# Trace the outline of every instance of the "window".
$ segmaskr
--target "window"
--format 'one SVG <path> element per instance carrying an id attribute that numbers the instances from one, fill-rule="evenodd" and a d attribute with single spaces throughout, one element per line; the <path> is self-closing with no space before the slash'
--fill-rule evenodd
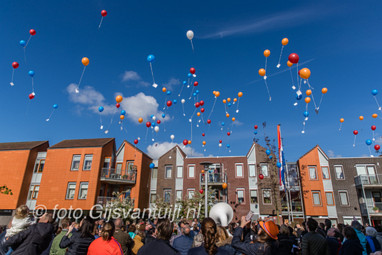
<path id="1" fill-rule="evenodd" d="M 313 201 L 313 205 L 318 206 L 322 205 L 321 204 L 321 198 L 320 191 L 312 191 Z"/>
<path id="2" fill-rule="evenodd" d="M 74 182 L 69 182 L 67 187 L 66 198 L 67 199 L 74 199 L 75 191 L 76 187 L 76 183 Z"/>
<path id="3" fill-rule="evenodd" d="M 347 191 L 339 191 L 340 201 L 341 205 L 346 206 L 350 205 L 349 204 L 348 195 Z"/>
<path id="4" fill-rule="evenodd" d="M 245 203 L 244 196 L 245 190 L 243 189 L 238 189 L 236 190 L 237 196 L 237 201 L 239 204 L 243 204 Z"/>
<path id="5" fill-rule="evenodd" d="M 178 200 L 182 200 L 183 196 L 182 195 L 182 190 L 178 190 L 177 192 L 176 190 L 176 199 Z"/>
<path id="6" fill-rule="evenodd" d="M 369 178 L 370 184 L 378 184 L 377 176 L 376 175 L 375 168 L 372 164 L 371 166 L 367 166 L 367 170 Z"/>
<path id="7" fill-rule="evenodd" d="M 344 174 L 343 167 L 341 166 L 334 166 L 336 175 L 336 179 L 339 180 L 343 180 L 345 179 Z"/>
<path id="8" fill-rule="evenodd" d="M 330 179 L 329 170 L 330 169 L 326 166 L 322 166 L 324 167 L 321 167 L 322 171 L 323 179 Z"/>
<path id="9" fill-rule="evenodd" d="M 183 178 L 183 167 L 182 166 L 178 166 L 177 169 L 177 178 Z"/>
<path id="10" fill-rule="evenodd" d="M 168 165 L 166 166 L 165 167 L 165 178 L 167 179 L 171 178 L 172 166 L 173 165 Z"/>
<path id="11" fill-rule="evenodd" d="M 39 186 L 40 185 L 31 185 L 30 188 L 28 196 L 28 200 L 36 200 L 38 198 Z"/>
<path id="12" fill-rule="evenodd" d="M 116 174 L 121 175 L 122 169 L 122 163 L 117 163 L 116 168 Z"/>
<path id="13" fill-rule="evenodd" d="M 171 199 L 171 189 L 165 189 L 164 192 L 164 202 L 169 203 L 170 203 Z"/>
<path id="14" fill-rule="evenodd" d="M 272 204 L 271 194 L 271 190 L 269 189 L 263 189 L 263 204 Z"/>
<path id="15" fill-rule="evenodd" d="M 189 166 L 188 167 L 188 178 L 195 178 L 195 166 L 193 165 Z"/>
<path id="16" fill-rule="evenodd" d="M 87 198 L 88 188 L 88 182 L 81 182 L 80 185 L 79 193 L 78 195 L 78 199 L 85 199 Z"/>
<path id="17" fill-rule="evenodd" d="M 249 165 L 249 176 L 252 177 L 256 176 L 256 171 L 255 166 L 256 165 L 253 164 Z"/>
<path id="18" fill-rule="evenodd" d="M 250 193 L 251 203 L 258 203 L 257 190 L 250 190 Z"/>
<path id="19" fill-rule="evenodd" d="M 111 164 L 111 158 L 105 158 L 103 166 L 104 169 L 109 169 L 111 165 L 110 162 Z"/>
<path id="20" fill-rule="evenodd" d="M 236 172 L 236 177 L 243 177 L 243 164 L 235 164 Z"/>
<path id="21" fill-rule="evenodd" d="M 130 173 L 133 171 L 134 167 L 134 161 L 126 161 L 126 170 Z"/>
<path id="22" fill-rule="evenodd" d="M 156 195 L 154 192 L 152 195 L 151 193 L 150 201 L 151 203 L 155 203 L 156 201 Z"/>
<path id="23" fill-rule="evenodd" d="M 83 170 L 91 170 L 92 163 L 93 157 L 93 155 L 91 154 L 89 155 L 85 155 L 84 163 L 83 168 Z"/>
<path id="24" fill-rule="evenodd" d="M 188 198 L 191 199 L 193 198 L 195 194 L 195 190 L 193 189 L 189 189 L 188 192 Z"/>
<path id="25" fill-rule="evenodd" d="M 325 193 L 326 197 L 327 205 L 332 206 L 334 205 L 333 193 L 331 192 L 327 192 Z"/>
<path id="26" fill-rule="evenodd" d="M 261 169 L 261 173 L 264 177 L 268 177 L 269 176 L 268 169 L 268 164 L 264 163 L 260 165 Z"/>
<path id="27" fill-rule="evenodd" d="M 45 160 L 43 159 L 39 160 L 38 160 L 35 165 L 34 172 L 35 173 L 42 173 L 43 171 L 44 166 L 45 164 Z"/>
<path id="28" fill-rule="evenodd" d="M 153 179 L 157 179 L 157 168 L 153 168 L 151 171 L 151 178 Z"/>
<path id="29" fill-rule="evenodd" d="M 81 159 L 81 155 L 73 155 L 72 161 L 71 170 L 79 170 L 80 161 Z"/>
<path id="30" fill-rule="evenodd" d="M 308 167 L 309 171 L 310 180 L 316 180 L 318 179 L 317 176 L 316 166 L 310 166 Z"/>

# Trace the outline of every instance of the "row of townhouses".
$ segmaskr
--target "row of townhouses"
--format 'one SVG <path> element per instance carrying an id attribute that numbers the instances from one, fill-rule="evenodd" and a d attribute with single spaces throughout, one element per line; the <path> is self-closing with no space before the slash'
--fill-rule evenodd
<path id="1" fill-rule="evenodd" d="M 273 159 L 265 153 L 267 149 L 254 142 L 249 148 L 247 155 L 223 157 L 189 157 L 179 146 L 175 146 L 155 161 L 131 143 L 124 141 L 117 150 L 114 138 L 94 139 L 65 140 L 50 147 L 49 141 L 5 143 L 0 143 L 0 177 L 0 186 L 5 185 L 12 190 L 13 195 L 0 194 L 0 225 L 7 224 L 15 208 L 22 204 L 26 204 L 32 209 L 41 204 L 50 211 L 56 208 L 80 208 L 88 211 L 96 204 L 106 204 L 116 192 L 124 192 L 124 196 L 132 200 L 135 208 L 143 209 L 154 205 L 157 199 L 173 204 L 193 196 L 207 185 L 213 192 L 214 202 L 225 201 L 233 207 L 235 221 L 252 209 L 256 218 L 281 217 L 292 222 L 301 222 L 307 217 L 313 217 L 320 221 L 331 219 L 334 224 L 351 222 L 354 218 L 372 224 L 380 224 L 382 219 L 382 171 L 381 167 L 382 157 L 344 158 L 329 158 L 318 145 L 304 155 L 295 163 L 287 163 L 285 167 L 285 185 L 279 185 L 279 170 L 276 166 L 276 158 L 272 153 Z M 155 167 L 150 169 L 150 163 L 154 163 Z"/>

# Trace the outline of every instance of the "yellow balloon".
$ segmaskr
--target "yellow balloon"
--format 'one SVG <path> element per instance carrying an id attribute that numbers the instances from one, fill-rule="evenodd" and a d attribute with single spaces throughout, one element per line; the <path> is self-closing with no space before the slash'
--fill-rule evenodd
<path id="1" fill-rule="evenodd" d="M 140 123 L 144 122 L 143 121 L 143 118 L 139 118 L 138 121 Z"/>
<path id="2" fill-rule="evenodd" d="M 230 116 L 229 113 L 226 113 L 226 117 L 228 118 Z"/>
<path id="3" fill-rule="evenodd" d="M 82 59 L 82 63 L 85 67 L 86 66 L 89 64 L 89 59 L 87 57 L 83 57 Z"/>
<path id="4" fill-rule="evenodd" d="M 223 99 L 223 103 L 226 104 L 227 100 L 226 102 L 226 99 Z"/>
<path id="5" fill-rule="evenodd" d="M 219 97 L 220 96 L 220 92 L 218 91 L 216 91 L 215 94 L 216 97 Z"/>
<path id="6" fill-rule="evenodd" d="M 197 112 L 197 116 L 200 116 L 202 114 L 199 112 Z"/>
<path id="7" fill-rule="evenodd" d="M 363 116 L 359 116 L 359 120 L 363 120 L 365 118 Z"/>
<path id="8" fill-rule="evenodd" d="M 121 103 L 123 99 L 124 98 L 120 95 L 116 96 L 116 101 L 117 103 Z"/>
<path id="9" fill-rule="evenodd" d="M 306 95 L 309 96 L 313 93 L 312 92 L 309 88 L 306 92 Z"/>
<path id="10" fill-rule="evenodd" d="M 258 72 L 260 76 L 265 76 L 266 72 L 265 69 L 261 68 L 261 70 L 260 68 Z"/>
<path id="11" fill-rule="evenodd" d="M 202 145 L 206 145 L 206 141 L 201 142 L 204 144 Z"/>
<path id="12" fill-rule="evenodd" d="M 120 119 L 122 120 L 126 117 L 124 115 L 120 115 Z"/>
<path id="13" fill-rule="evenodd" d="M 341 118 L 340 121 L 342 124 L 344 122 L 344 118 Z"/>
<path id="14" fill-rule="evenodd" d="M 375 113 L 373 114 L 372 115 L 373 118 L 377 118 L 378 116 L 379 115 Z"/>
<path id="15" fill-rule="evenodd" d="M 166 92 L 167 90 L 164 86 L 162 89 L 162 92 Z"/>
<path id="16" fill-rule="evenodd" d="M 227 102 L 231 102 L 231 98 L 227 98 Z"/>
<path id="17" fill-rule="evenodd" d="M 242 91 L 241 93 L 240 91 L 238 94 L 238 97 L 242 97 L 243 95 Z"/>
<path id="18" fill-rule="evenodd" d="M 283 38 L 282 41 L 282 45 L 284 46 L 288 44 L 289 42 L 288 38 Z"/>
<path id="19" fill-rule="evenodd" d="M 310 103 L 311 102 L 311 98 L 310 97 L 306 97 L 305 100 L 306 103 Z"/>
<path id="20" fill-rule="evenodd" d="M 264 51 L 264 55 L 265 57 L 269 57 L 271 53 L 270 50 L 267 49 Z"/>
<path id="21" fill-rule="evenodd" d="M 236 120 L 234 116 L 232 119 L 233 122 Z"/>
<path id="22" fill-rule="evenodd" d="M 292 67 L 293 65 L 293 63 L 288 60 L 287 63 L 287 65 L 288 67 Z"/>
<path id="23" fill-rule="evenodd" d="M 325 88 L 322 88 L 321 92 L 322 90 L 322 94 L 326 94 L 328 91 L 328 89 L 324 87 Z"/>
<path id="24" fill-rule="evenodd" d="M 233 101 L 236 102 L 237 102 L 237 98 L 234 98 Z"/>

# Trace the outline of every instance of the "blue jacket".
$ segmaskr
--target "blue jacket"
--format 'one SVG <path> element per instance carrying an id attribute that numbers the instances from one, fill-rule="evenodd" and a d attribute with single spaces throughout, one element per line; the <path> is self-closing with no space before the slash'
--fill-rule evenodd
<path id="1" fill-rule="evenodd" d="M 173 246 L 173 248 L 180 252 L 183 255 L 187 255 L 188 251 L 191 249 L 193 242 L 193 238 L 190 236 L 180 235 L 182 236 L 180 236 L 176 238 L 175 239 L 172 246 Z"/>
<path id="2" fill-rule="evenodd" d="M 354 228 L 355 231 L 359 240 L 360 240 L 360 243 L 363 249 L 363 251 L 362 255 L 367 255 L 367 242 L 366 237 L 361 231 Z"/>

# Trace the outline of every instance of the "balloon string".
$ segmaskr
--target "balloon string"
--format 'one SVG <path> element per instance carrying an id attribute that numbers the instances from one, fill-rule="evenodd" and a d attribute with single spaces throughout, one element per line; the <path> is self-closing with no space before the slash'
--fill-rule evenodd
<path id="1" fill-rule="evenodd" d="M 80 85 L 82 81 L 83 76 L 86 68 L 86 66 L 84 66 L 80 79 L 78 84 L 77 91 L 75 92 L 79 93 L 77 92 L 79 89 Z"/>
<path id="2" fill-rule="evenodd" d="M 184 84 L 183 84 L 180 91 L 178 95 L 178 97 L 180 97 L 184 87 Z"/>
<path id="3" fill-rule="evenodd" d="M 15 69 L 12 69 L 12 75 L 11 82 L 11 86 L 15 85 L 13 84 L 14 78 L 14 73 Z"/>
<path id="4" fill-rule="evenodd" d="M 186 116 L 184 108 L 184 103 L 182 103 L 183 116 Z"/>
<path id="5" fill-rule="evenodd" d="M 301 91 L 301 87 L 302 79 L 300 79 L 299 84 L 299 89 L 297 90 Z M 298 82 L 298 81 L 297 80 L 297 82 Z"/>
<path id="6" fill-rule="evenodd" d="M 189 101 L 192 97 L 192 96 L 195 86 L 193 86 L 189 99 Z M 195 99 L 195 98 L 194 97 L 194 99 Z"/>
<path id="7" fill-rule="evenodd" d="M 278 62 L 277 68 L 280 68 L 280 63 L 283 52 L 284 45 L 282 45 L 280 54 Z"/>
<path id="8" fill-rule="evenodd" d="M 208 119 L 210 119 L 210 117 L 213 112 L 217 99 L 216 95 L 215 98 L 213 106 L 208 116 Z"/>
<path id="9" fill-rule="evenodd" d="M 24 49 L 27 47 L 31 39 L 32 35 L 30 35 L 25 46 L 24 45 Z"/>
<path id="10" fill-rule="evenodd" d="M 378 108 L 378 110 L 382 110 L 380 105 L 375 95 L 374 98 L 377 104 Z"/>
<path id="11" fill-rule="evenodd" d="M 316 109 L 318 109 L 314 98 L 314 94 L 313 93 L 311 94 L 315 108 Z M 308 79 L 307 82 L 309 89 L 314 89 L 310 84 Z"/>
<path id="12" fill-rule="evenodd" d="M 322 94 L 321 97 L 317 110 L 319 109 L 321 105 L 323 100 L 324 94 Z"/>
<path id="13" fill-rule="evenodd" d="M 290 74 L 292 82 L 292 86 L 294 86 L 294 79 L 292 74 L 292 70 L 291 69 L 292 69 L 290 66 L 289 70 L 290 70 Z"/>
<path id="14" fill-rule="evenodd" d="M 190 40 L 192 48 L 193 54 L 194 52 L 194 46 L 192 40 Z"/>
<path id="15" fill-rule="evenodd" d="M 340 123 L 339 131 L 341 131 L 342 127 L 342 123 Z"/>
<path id="16" fill-rule="evenodd" d="M 236 113 L 240 112 L 239 111 L 239 109 L 240 97 L 238 99 Z"/>
<path id="17" fill-rule="evenodd" d="M 32 93 L 34 93 L 34 80 L 32 76 Z"/>
<path id="18" fill-rule="evenodd" d="M 225 110 L 226 115 L 228 113 L 226 104 L 224 104 Z"/>
<path id="19" fill-rule="evenodd" d="M 354 139 L 353 146 L 354 148 L 356 146 L 355 142 L 356 144 L 356 135 L 354 135 Z"/>
<path id="20" fill-rule="evenodd" d="M 100 129 L 103 129 L 103 126 L 101 114 L 100 116 Z"/>
<path id="21" fill-rule="evenodd" d="M 191 119 L 191 121 L 196 111 L 196 107 L 195 109 L 191 117 L 190 116 Z"/>
<path id="22" fill-rule="evenodd" d="M 155 81 L 153 71 L 152 64 L 150 61 L 149 65 L 150 63 L 150 68 L 153 81 L 154 85 L 155 83 Z"/>
<path id="23" fill-rule="evenodd" d="M 103 17 L 102 15 L 101 20 L 99 24 L 98 28 L 99 30 L 101 26 L 103 21 Z"/>
<path id="24" fill-rule="evenodd" d="M 368 148 L 371 158 L 372 157 L 373 157 L 370 147 L 369 145 Z"/>
<path id="25" fill-rule="evenodd" d="M 265 57 L 265 72 L 267 69 L 267 57 Z"/>
<path id="26" fill-rule="evenodd" d="M 204 117 L 203 119 L 203 114 L 201 114 L 201 118 L 203 122 L 203 124 L 205 124 Z"/>
<path id="27" fill-rule="evenodd" d="M 146 129 L 145 142 L 147 142 L 148 130 L 149 128 Z"/>
<path id="28" fill-rule="evenodd" d="M 306 123 L 304 120 L 303 125 L 303 129 L 301 133 L 304 134 L 305 133 L 305 129 Z"/>
<path id="29" fill-rule="evenodd" d="M 296 77 L 297 83 L 300 83 L 299 90 L 301 87 L 301 79 L 299 82 L 299 77 L 298 73 L 299 69 L 298 67 L 298 63 L 297 61 L 296 67 L 296 71 L 297 79 Z"/>
<path id="30" fill-rule="evenodd" d="M 271 101 L 271 97 L 268 85 L 266 79 L 264 79 L 264 80 L 266 87 L 269 98 L 269 101 Z"/>
<path id="31" fill-rule="evenodd" d="M 46 120 L 47 122 L 50 121 L 51 118 L 55 110 L 54 108 L 51 112 L 51 113 L 47 119 Z"/>
<path id="32" fill-rule="evenodd" d="M 24 54 L 24 61 L 27 66 L 26 52 L 26 48 L 25 47 L 23 48 Z"/>
<path id="33" fill-rule="evenodd" d="M 109 130 L 113 122 L 113 120 L 115 116 L 116 112 L 115 112 L 112 117 L 108 128 L 107 130 Z"/>

